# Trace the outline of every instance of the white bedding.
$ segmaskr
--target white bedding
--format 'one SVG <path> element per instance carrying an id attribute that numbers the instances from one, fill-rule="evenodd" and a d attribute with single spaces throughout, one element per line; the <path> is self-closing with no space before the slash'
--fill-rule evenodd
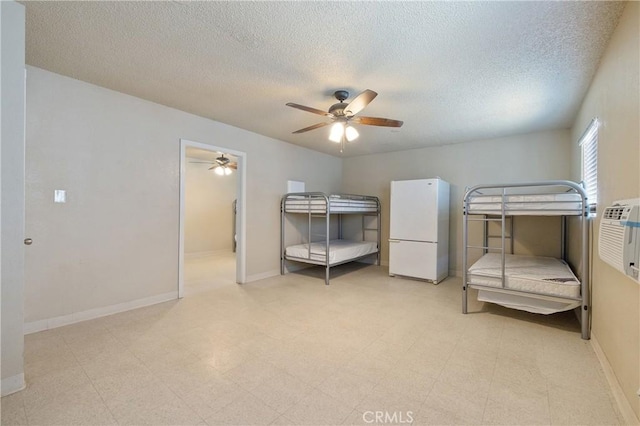
<path id="1" fill-rule="evenodd" d="M 329 265 L 353 259 L 377 252 L 377 242 L 361 241 L 339 240 L 330 240 L 329 261 Z M 285 251 L 286 256 L 305 259 L 309 259 L 309 244 L 302 244 L 287 247 Z M 310 260 L 325 262 L 326 248 L 325 242 L 311 243 L 311 253 Z"/>
<path id="2" fill-rule="evenodd" d="M 508 294 L 487 290 L 478 290 L 478 300 L 498 304 L 509 308 L 527 311 L 528 312 L 547 315 L 552 313 L 561 312 L 573 309 L 581 305 L 581 301 L 554 301 L 541 299 L 523 295 Z"/>
<path id="3" fill-rule="evenodd" d="M 506 255 L 505 264 L 505 289 L 519 290 L 555 296 L 575 298 L 580 298 L 580 283 L 569 267 L 564 261 L 549 257 L 514 255 Z M 501 288 L 501 253 L 488 253 L 478 260 L 468 271 L 468 280 L 471 285 L 475 284 Z"/>
<path id="4" fill-rule="evenodd" d="M 581 205 L 582 199 L 579 193 L 560 193 L 556 194 L 505 195 L 505 212 L 509 215 L 530 215 L 535 212 L 535 215 L 580 215 L 582 212 Z M 480 196 L 472 196 L 469 200 L 469 212 L 472 214 L 501 214 L 502 208 L 502 195 L 482 195 Z"/>
<path id="5" fill-rule="evenodd" d="M 329 202 L 331 213 L 365 213 L 369 212 L 373 213 L 377 213 L 377 204 L 375 200 L 367 199 L 350 198 L 342 195 L 329 195 Z M 302 196 L 292 196 L 286 197 L 285 204 L 285 211 L 292 213 L 306 213 L 310 211 L 315 212 L 322 213 L 326 211 L 326 201 L 322 198 L 310 198 Z"/>

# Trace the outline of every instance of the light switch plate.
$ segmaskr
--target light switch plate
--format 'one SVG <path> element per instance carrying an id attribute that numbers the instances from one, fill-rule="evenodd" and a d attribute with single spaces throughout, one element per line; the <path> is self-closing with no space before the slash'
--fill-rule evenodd
<path id="1" fill-rule="evenodd" d="M 66 203 L 66 191 L 64 190 L 54 190 L 54 202 L 57 203 Z"/>

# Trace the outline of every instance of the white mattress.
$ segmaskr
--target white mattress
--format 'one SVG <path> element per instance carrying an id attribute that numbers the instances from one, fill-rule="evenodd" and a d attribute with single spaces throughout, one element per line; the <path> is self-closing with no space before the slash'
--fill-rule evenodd
<path id="1" fill-rule="evenodd" d="M 478 290 L 478 300 L 502 305 L 509 308 L 527 311 L 528 312 L 546 315 L 573 309 L 581 305 L 581 301 L 552 301 L 521 295 L 508 294 L 496 292 L 489 290 Z"/>
<path id="2" fill-rule="evenodd" d="M 339 240 L 330 240 L 329 264 L 338 263 L 377 252 L 377 242 L 361 241 Z M 309 258 L 309 244 L 302 244 L 287 247 L 285 251 L 286 256 L 304 259 L 308 259 L 325 262 L 326 248 L 325 242 L 311 243 L 311 255 Z"/>
<path id="3" fill-rule="evenodd" d="M 505 264 L 505 288 L 555 296 L 575 298 L 579 298 L 581 288 L 580 283 L 567 264 L 563 261 L 555 258 L 547 257 L 515 255 L 506 255 Z M 488 253 L 478 260 L 468 271 L 468 280 L 471 285 L 475 284 L 501 288 L 501 253 Z"/>
<path id="4" fill-rule="evenodd" d="M 582 200 L 580 194 L 574 193 L 560 193 L 556 194 L 505 195 L 505 212 L 509 215 L 579 215 L 583 212 L 581 207 Z M 502 195 L 482 195 L 480 196 L 472 196 L 469 200 L 469 212 L 473 214 L 501 214 L 502 208 Z"/>
<path id="5" fill-rule="evenodd" d="M 369 199 L 352 198 L 342 195 L 329 195 L 329 203 L 331 213 L 377 213 L 377 204 L 375 200 Z M 326 202 L 324 198 L 312 198 L 301 196 L 292 196 L 286 197 L 285 204 L 285 211 L 292 213 L 307 213 L 310 211 L 320 213 L 326 212 Z"/>

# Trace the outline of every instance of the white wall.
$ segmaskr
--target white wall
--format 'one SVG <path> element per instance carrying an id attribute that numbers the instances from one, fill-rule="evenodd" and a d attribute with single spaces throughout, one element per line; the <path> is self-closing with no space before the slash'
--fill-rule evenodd
<path id="1" fill-rule="evenodd" d="M 185 254 L 205 253 L 220 250 L 226 250 L 231 251 L 233 247 L 233 222 L 234 218 L 232 204 L 236 197 L 236 171 L 230 175 L 220 176 L 209 170 L 210 164 L 193 163 L 190 161 L 203 161 L 198 159 L 187 158 L 185 184 Z"/>
<path id="2" fill-rule="evenodd" d="M 179 181 L 180 138 L 223 147 L 247 153 L 247 279 L 279 273 L 280 198 L 286 190 L 286 180 L 304 180 L 309 191 L 337 191 L 340 187 L 342 170 L 340 159 L 62 76 L 28 66 L 27 99 L 27 230 L 36 242 L 26 256 L 25 321 L 31 323 L 159 295 L 169 295 L 177 290 L 178 277 Z M 68 190 L 66 204 L 53 204 L 53 189 Z"/>
<path id="3" fill-rule="evenodd" d="M 429 178 L 438 176 L 451 184 L 450 201 L 450 270 L 454 273 L 461 274 L 462 242 L 462 200 L 466 187 L 484 183 L 500 183 L 558 179 L 568 179 L 570 175 L 570 157 L 569 134 L 568 130 L 560 130 L 520 135 L 503 138 L 397 152 L 346 158 L 343 162 L 343 192 L 379 196 L 382 204 L 382 262 L 388 263 L 389 213 L 389 193 L 391 180 Z M 559 253 L 559 219 L 546 234 L 544 241 L 539 241 L 540 233 L 529 232 L 540 225 L 546 226 L 549 220 L 544 218 L 532 218 L 515 229 L 520 238 L 518 251 L 539 254 L 553 250 L 553 254 Z"/>
<path id="4" fill-rule="evenodd" d="M 1 54 L 0 81 L 1 104 L 0 108 L 1 144 L 0 152 L 1 188 L 0 214 L 1 244 L 1 389 L 2 396 L 24 388 L 24 370 L 23 353 L 24 349 L 23 326 L 24 272 L 24 144 L 24 105 L 25 15 L 24 6 L 12 1 L 1 1 L 0 6 L 0 34 Z"/>
<path id="5" fill-rule="evenodd" d="M 604 208 L 616 200 L 640 197 L 640 86 L 640 5 L 636 2 L 628 2 L 617 28 L 612 37 L 582 105 L 572 130 L 573 175 L 575 179 L 580 179 L 581 167 L 581 153 L 577 141 L 593 117 L 598 117 L 602 124 L 599 131 L 598 150 L 598 200 L 597 217 L 593 224 L 592 288 L 592 332 L 602 348 L 635 415 L 640 418 L 640 399 L 636 393 L 640 387 L 640 285 L 600 260 L 598 256 L 598 232 L 600 220 Z"/>

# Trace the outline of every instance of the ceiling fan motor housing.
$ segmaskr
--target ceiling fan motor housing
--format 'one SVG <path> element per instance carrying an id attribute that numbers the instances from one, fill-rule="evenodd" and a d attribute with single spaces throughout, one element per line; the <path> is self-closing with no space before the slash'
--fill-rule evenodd
<path id="1" fill-rule="evenodd" d="M 338 90 L 334 92 L 334 96 L 338 101 L 342 102 L 348 98 L 349 96 L 349 92 L 345 90 Z"/>
<path id="2" fill-rule="evenodd" d="M 216 158 L 216 162 L 222 166 L 226 165 L 231 161 L 223 155 L 223 156 Z"/>
<path id="3" fill-rule="evenodd" d="M 343 102 L 339 102 L 331 106 L 328 111 L 330 113 L 337 117 L 339 117 L 344 115 L 344 110 L 348 105 L 349 104 Z"/>

